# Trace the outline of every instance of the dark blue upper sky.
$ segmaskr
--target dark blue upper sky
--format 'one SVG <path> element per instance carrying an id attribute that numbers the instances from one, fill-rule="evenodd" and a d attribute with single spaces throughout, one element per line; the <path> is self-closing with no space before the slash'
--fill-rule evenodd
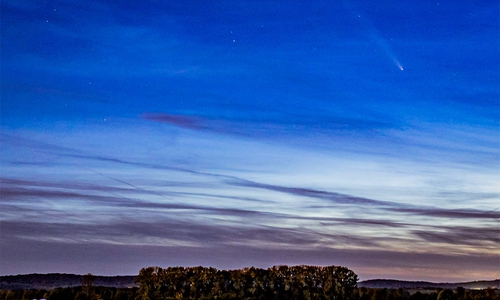
<path id="1" fill-rule="evenodd" d="M 132 273 L 146 265 L 210 265 L 227 268 L 285 263 L 343 264 L 356 270 L 363 278 L 390 277 L 439 280 L 468 279 L 500 276 L 490 261 L 499 261 L 498 240 L 493 229 L 498 228 L 500 117 L 499 1 L 381 1 L 368 3 L 356 0 L 330 1 L 65 1 L 1 0 L 1 117 L 2 273 L 55 272 Z M 101 248 L 106 266 L 70 255 L 76 246 Z M 30 262 L 15 250 L 27 246 L 45 250 L 23 254 L 34 258 Z M 122 265 L 113 262 L 110 252 L 131 262 Z M 408 271 L 406 261 L 411 260 L 421 269 Z M 436 269 L 454 272 L 442 278 L 434 273 Z M 465 256 L 478 264 L 456 264 Z M 141 258 L 141 249 L 158 249 Z M 54 248 L 63 254 L 52 258 Z M 161 258 L 167 252 L 173 259 Z"/>

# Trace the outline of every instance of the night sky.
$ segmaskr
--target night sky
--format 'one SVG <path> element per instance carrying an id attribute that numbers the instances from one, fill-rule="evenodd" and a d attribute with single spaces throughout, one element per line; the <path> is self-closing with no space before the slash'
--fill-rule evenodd
<path id="1" fill-rule="evenodd" d="M 0 274 L 48 273 L 52 272 L 109 275 L 136 274 L 144 266 L 211 266 L 222 269 L 285 264 L 342 265 L 354 270 L 362 280 L 374 278 L 443 281 L 461 281 L 500 278 L 500 2 L 494 1 L 421 0 L 341 1 L 225 0 L 141 1 L 107 0 L 1 0 L 0 237 Z"/>

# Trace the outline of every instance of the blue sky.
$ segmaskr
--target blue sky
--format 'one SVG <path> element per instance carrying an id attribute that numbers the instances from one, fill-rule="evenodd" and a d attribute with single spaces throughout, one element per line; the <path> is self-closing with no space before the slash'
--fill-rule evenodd
<path id="1" fill-rule="evenodd" d="M 1 182 L 1 270 L 2 274 L 61 272 L 106 274 L 135 274 L 144 266 L 206 265 L 219 268 L 266 267 L 278 264 L 342 265 L 353 269 L 362 279 L 379 278 L 444 281 L 500 278 L 499 227 L 500 171 L 499 1 L 380 1 L 367 4 L 360 1 L 161 1 L 61 1 L 1 0 Z"/>

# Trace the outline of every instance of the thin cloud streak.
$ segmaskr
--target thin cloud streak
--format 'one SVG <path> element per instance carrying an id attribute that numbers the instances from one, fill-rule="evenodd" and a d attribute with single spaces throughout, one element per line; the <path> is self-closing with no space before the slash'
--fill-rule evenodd
<path id="1" fill-rule="evenodd" d="M 267 190 L 290 194 L 303 197 L 309 197 L 326 200 L 341 204 L 362 205 L 387 206 L 398 206 L 398 204 L 389 202 L 376 200 L 357 197 L 335 193 L 328 192 L 304 188 L 300 188 L 280 186 L 267 184 L 258 183 L 249 181 L 241 181 L 239 182 L 230 182 L 230 184 L 247 187 Z"/>
<path id="2" fill-rule="evenodd" d="M 492 249 L 497 249 L 500 244 L 500 229 L 496 226 L 492 226 L 486 228 L 482 227 L 478 228 L 462 227 L 448 228 L 436 228 L 441 231 L 413 231 L 414 234 L 427 241 L 433 243 L 463 244 L 478 247 L 486 247 L 488 246 Z"/>
<path id="3" fill-rule="evenodd" d="M 388 210 L 403 213 L 409 215 L 418 215 L 434 217 L 438 218 L 461 219 L 465 219 L 469 218 L 474 219 L 490 219 L 500 221 L 500 212 L 492 211 L 484 211 L 472 209 L 442 209 L 427 207 L 422 208 L 392 208 Z"/>

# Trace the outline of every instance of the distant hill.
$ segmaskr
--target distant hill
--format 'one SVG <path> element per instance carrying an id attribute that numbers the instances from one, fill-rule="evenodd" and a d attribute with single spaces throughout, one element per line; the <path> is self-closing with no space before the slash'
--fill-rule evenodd
<path id="1" fill-rule="evenodd" d="M 0 276 L 0 289 L 8 290 L 29 289 L 51 289 L 59 287 L 70 287 L 81 286 L 83 275 L 67 274 L 52 273 L 50 274 L 34 274 L 18 275 Z M 101 286 L 121 288 L 137 286 L 134 282 L 135 276 L 95 276 L 95 279 L 93 283 L 94 286 Z"/>
<path id="2" fill-rule="evenodd" d="M 495 288 L 500 289 L 500 279 L 489 281 L 475 281 L 471 282 L 449 283 L 436 283 L 421 281 L 404 281 L 396 280 L 376 279 L 374 280 L 370 280 L 358 282 L 358 287 L 375 288 L 383 288 L 394 289 L 403 288 L 407 289 L 414 288 L 437 288 L 454 289 L 458 287 L 462 287 L 466 289 L 478 289 Z"/>

